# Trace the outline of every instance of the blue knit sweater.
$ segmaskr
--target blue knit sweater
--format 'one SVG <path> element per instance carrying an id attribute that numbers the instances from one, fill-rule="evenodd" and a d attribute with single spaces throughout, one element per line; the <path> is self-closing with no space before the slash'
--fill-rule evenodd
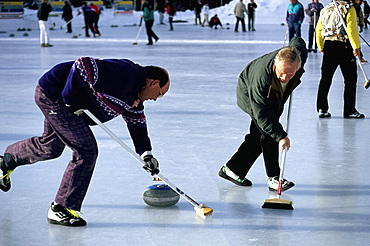
<path id="1" fill-rule="evenodd" d="M 138 94 L 146 82 L 147 72 L 147 68 L 134 63 L 132 61 L 124 59 L 96 59 L 89 57 L 84 57 L 72 62 L 66 62 L 57 65 L 47 72 L 40 78 L 39 83 L 48 97 L 60 103 L 66 104 L 74 111 L 80 109 L 89 109 L 100 121 L 105 122 L 114 118 L 121 114 L 126 122 L 138 154 L 151 150 L 151 146 L 147 131 L 146 119 L 144 113 L 144 107 L 143 103 L 138 101 Z M 89 120 L 88 124 L 93 124 Z"/>

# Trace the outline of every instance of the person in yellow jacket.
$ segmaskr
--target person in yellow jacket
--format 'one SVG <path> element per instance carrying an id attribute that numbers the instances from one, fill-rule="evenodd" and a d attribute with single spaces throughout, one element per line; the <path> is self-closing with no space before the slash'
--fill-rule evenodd
<path id="1" fill-rule="evenodd" d="M 330 3 L 321 11 L 316 30 L 316 39 L 319 50 L 323 53 L 323 57 L 321 71 L 321 77 L 318 90 L 316 106 L 319 118 L 332 117 L 329 112 L 328 95 L 335 70 L 339 66 L 343 75 L 345 87 L 344 92 L 344 107 L 343 114 L 344 118 L 364 118 L 365 116 L 357 111 L 355 106 L 356 102 L 356 95 L 357 73 L 356 60 L 355 56 L 361 58 L 360 51 L 360 43 L 357 25 L 357 17 L 356 12 L 350 1 L 342 1 L 334 0 Z M 336 5 L 341 13 L 346 25 L 347 33 L 340 18 Z"/>

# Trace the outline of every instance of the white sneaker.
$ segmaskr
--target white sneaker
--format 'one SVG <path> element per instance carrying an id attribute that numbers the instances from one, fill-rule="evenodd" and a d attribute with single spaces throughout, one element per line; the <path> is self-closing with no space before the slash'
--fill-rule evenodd
<path id="1" fill-rule="evenodd" d="M 67 226 L 86 226 L 86 221 L 78 215 L 76 211 L 66 208 L 54 202 L 52 202 L 50 209 L 49 207 L 48 216 L 48 222 L 52 224 L 57 224 Z"/>
<path id="2" fill-rule="evenodd" d="M 270 191 L 277 191 L 279 186 L 279 177 L 277 176 L 273 177 L 268 177 L 268 187 Z M 285 179 L 283 179 L 282 190 L 283 191 L 285 191 L 291 188 L 295 185 L 294 183 Z"/>

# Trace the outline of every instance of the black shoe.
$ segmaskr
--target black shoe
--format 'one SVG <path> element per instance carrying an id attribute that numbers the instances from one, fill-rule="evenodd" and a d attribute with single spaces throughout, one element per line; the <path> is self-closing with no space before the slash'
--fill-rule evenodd
<path id="1" fill-rule="evenodd" d="M 249 180 L 245 178 L 242 180 L 239 178 L 234 179 L 226 174 L 226 169 L 229 169 L 225 166 L 223 166 L 220 170 L 218 174 L 219 174 L 219 176 L 232 182 L 240 186 L 252 186 L 252 182 Z M 232 172 L 231 170 L 228 171 Z"/>
<path id="2" fill-rule="evenodd" d="M 331 114 L 328 112 L 323 112 L 323 110 L 319 109 L 319 110 L 318 114 L 319 118 L 327 118 L 331 117 Z"/>
<path id="3" fill-rule="evenodd" d="M 14 171 L 15 170 L 9 170 L 6 168 L 4 163 L 3 156 L 0 156 L 0 189 L 5 192 L 9 191 L 11 187 L 10 177 L 10 173 Z"/>
<path id="4" fill-rule="evenodd" d="M 54 202 L 52 202 L 50 209 L 49 207 L 48 216 L 48 222 L 52 224 L 57 224 L 67 226 L 74 226 L 72 227 L 79 226 L 86 226 L 86 221 L 82 218 L 78 216 L 77 212 L 64 207 Z"/>
<path id="5" fill-rule="evenodd" d="M 344 118 L 354 118 L 356 119 L 365 118 L 364 114 L 362 114 L 357 111 L 355 111 L 355 112 L 349 115 L 344 115 Z"/>
<path id="6" fill-rule="evenodd" d="M 148 43 L 145 45 L 153 45 L 153 43 Z"/>

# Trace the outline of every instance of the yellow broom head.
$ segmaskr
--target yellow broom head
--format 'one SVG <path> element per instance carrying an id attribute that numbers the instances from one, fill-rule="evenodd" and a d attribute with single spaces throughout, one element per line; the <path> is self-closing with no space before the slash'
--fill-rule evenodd
<path id="1" fill-rule="evenodd" d="M 204 216 L 204 217 L 212 214 L 213 213 L 213 209 L 210 208 L 203 204 L 198 205 L 201 207 L 199 207 L 195 206 L 194 209 L 199 215 Z"/>

